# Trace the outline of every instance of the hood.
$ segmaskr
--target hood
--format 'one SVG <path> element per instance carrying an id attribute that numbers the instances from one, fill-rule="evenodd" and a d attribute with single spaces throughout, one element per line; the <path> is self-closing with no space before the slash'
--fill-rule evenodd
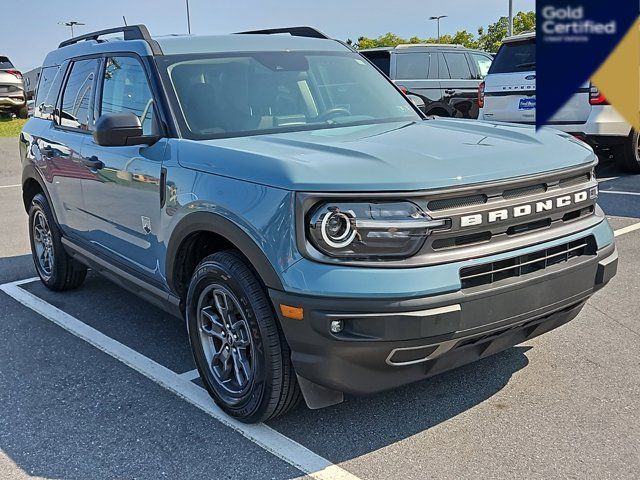
<path id="1" fill-rule="evenodd" d="M 533 127 L 451 119 L 437 119 L 414 123 L 394 123 L 200 141 L 177 140 L 178 160 L 185 167 L 289 190 L 316 192 L 391 191 L 412 191 L 461 186 L 525 176 L 586 165 L 597 160 L 591 148 L 556 130 L 542 129 L 536 133 Z"/>

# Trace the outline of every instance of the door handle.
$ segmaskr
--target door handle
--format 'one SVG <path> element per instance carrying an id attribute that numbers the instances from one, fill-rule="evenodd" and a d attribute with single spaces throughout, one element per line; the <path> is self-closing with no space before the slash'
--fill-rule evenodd
<path id="1" fill-rule="evenodd" d="M 446 89 L 444 90 L 445 94 L 452 95 L 456 93 L 456 90 L 452 89 Z"/>
<path id="2" fill-rule="evenodd" d="M 91 169 L 98 170 L 104 168 L 104 163 L 95 156 L 90 156 L 92 157 L 86 157 L 82 159 L 83 164 L 86 166 Z"/>

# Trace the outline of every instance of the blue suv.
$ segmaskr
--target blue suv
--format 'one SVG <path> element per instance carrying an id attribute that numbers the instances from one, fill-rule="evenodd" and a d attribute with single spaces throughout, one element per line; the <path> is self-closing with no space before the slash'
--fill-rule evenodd
<path id="1" fill-rule="evenodd" d="M 554 329 L 576 317 L 590 296 L 616 274 L 617 258 L 612 231 L 597 204 L 596 157 L 589 146 L 561 132 L 466 120 L 428 119 L 380 71 L 351 48 L 308 27 L 267 30 L 220 36 L 171 36 L 153 39 L 144 26 L 130 26 L 97 32 L 68 40 L 46 57 L 37 90 L 36 111 L 20 135 L 24 205 L 28 212 L 33 256 L 39 276 L 48 288 L 59 291 L 80 287 L 89 268 L 185 320 L 194 356 L 202 381 L 213 398 L 228 414 L 248 423 L 283 415 L 303 397 L 309 407 L 318 408 L 341 402 L 345 394 L 367 394 L 413 382 L 500 351 Z"/>

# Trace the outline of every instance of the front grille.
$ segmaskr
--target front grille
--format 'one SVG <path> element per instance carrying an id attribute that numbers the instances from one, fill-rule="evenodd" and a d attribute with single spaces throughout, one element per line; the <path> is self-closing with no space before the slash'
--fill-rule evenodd
<path id="1" fill-rule="evenodd" d="M 547 188 L 546 184 L 539 184 L 537 185 L 532 185 L 513 189 L 507 190 L 503 193 L 502 197 L 505 199 L 513 199 L 526 196 L 534 195 L 547 192 Z"/>
<path id="2" fill-rule="evenodd" d="M 488 199 L 487 195 L 479 194 L 481 195 L 475 195 L 446 199 L 428 201 L 428 209 L 432 211 L 436 211 L 455 208 L 468 207 L 476 205 L 481 205 L 486 203 Z"/>
<path id="3" fill-rule="evenodd" d="M 571 177 L 560 180 L 559 185 L 562 188 L 567 188 L 573 186 L 578 185 L 589 182 L 591 179 L 591 173 L 587 173 L 585 174 Z"/>
<path id="4" fill-rule="evenodd" d="M 554 265 L 566 263 L 583 256 L 596 255 L 596 244 L 593 235 L 585 238 L 542 250 L 532 253 L 518 256 L 503 260 L 465 268 L 460 271 L 460 278 L 463 289 L 489 285 L 504 280 L 517 277 L 521 277 L 544 270 Z"/>

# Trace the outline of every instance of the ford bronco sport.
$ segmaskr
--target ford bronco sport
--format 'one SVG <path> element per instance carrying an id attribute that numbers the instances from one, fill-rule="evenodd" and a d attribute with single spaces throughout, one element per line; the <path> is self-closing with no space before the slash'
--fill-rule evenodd
<path id="1" fill-rule="evenodd" d="M 358 53 L 306 26 L 219 36 L 174 36 L 152 39 L 144 26 L 129 26 L 84 35 L 64 42 L 46 57 L 38 87 L 35 116 L 27 122 L 20 138 L 24 205 L 28 212 L 33 256 L 39 277 L 48 288 L 59 291 L 80 287 L 89 267 L 177 316 L 184 316 L 200 378 L 215 401 L 230 415 L 249 423 L 283 414 L 303 398 L 312 409 L 342 402 L 344 394 L 367 394 L 413 382 L 487 356 L 554 329 L 576 317 L 589 297 L 616 274 L 617 258 L 612 231 L 597 204 L 596 158 L 591 148 L 561 132 L 464 120 L 426 119 L 395 85 Z"/>

